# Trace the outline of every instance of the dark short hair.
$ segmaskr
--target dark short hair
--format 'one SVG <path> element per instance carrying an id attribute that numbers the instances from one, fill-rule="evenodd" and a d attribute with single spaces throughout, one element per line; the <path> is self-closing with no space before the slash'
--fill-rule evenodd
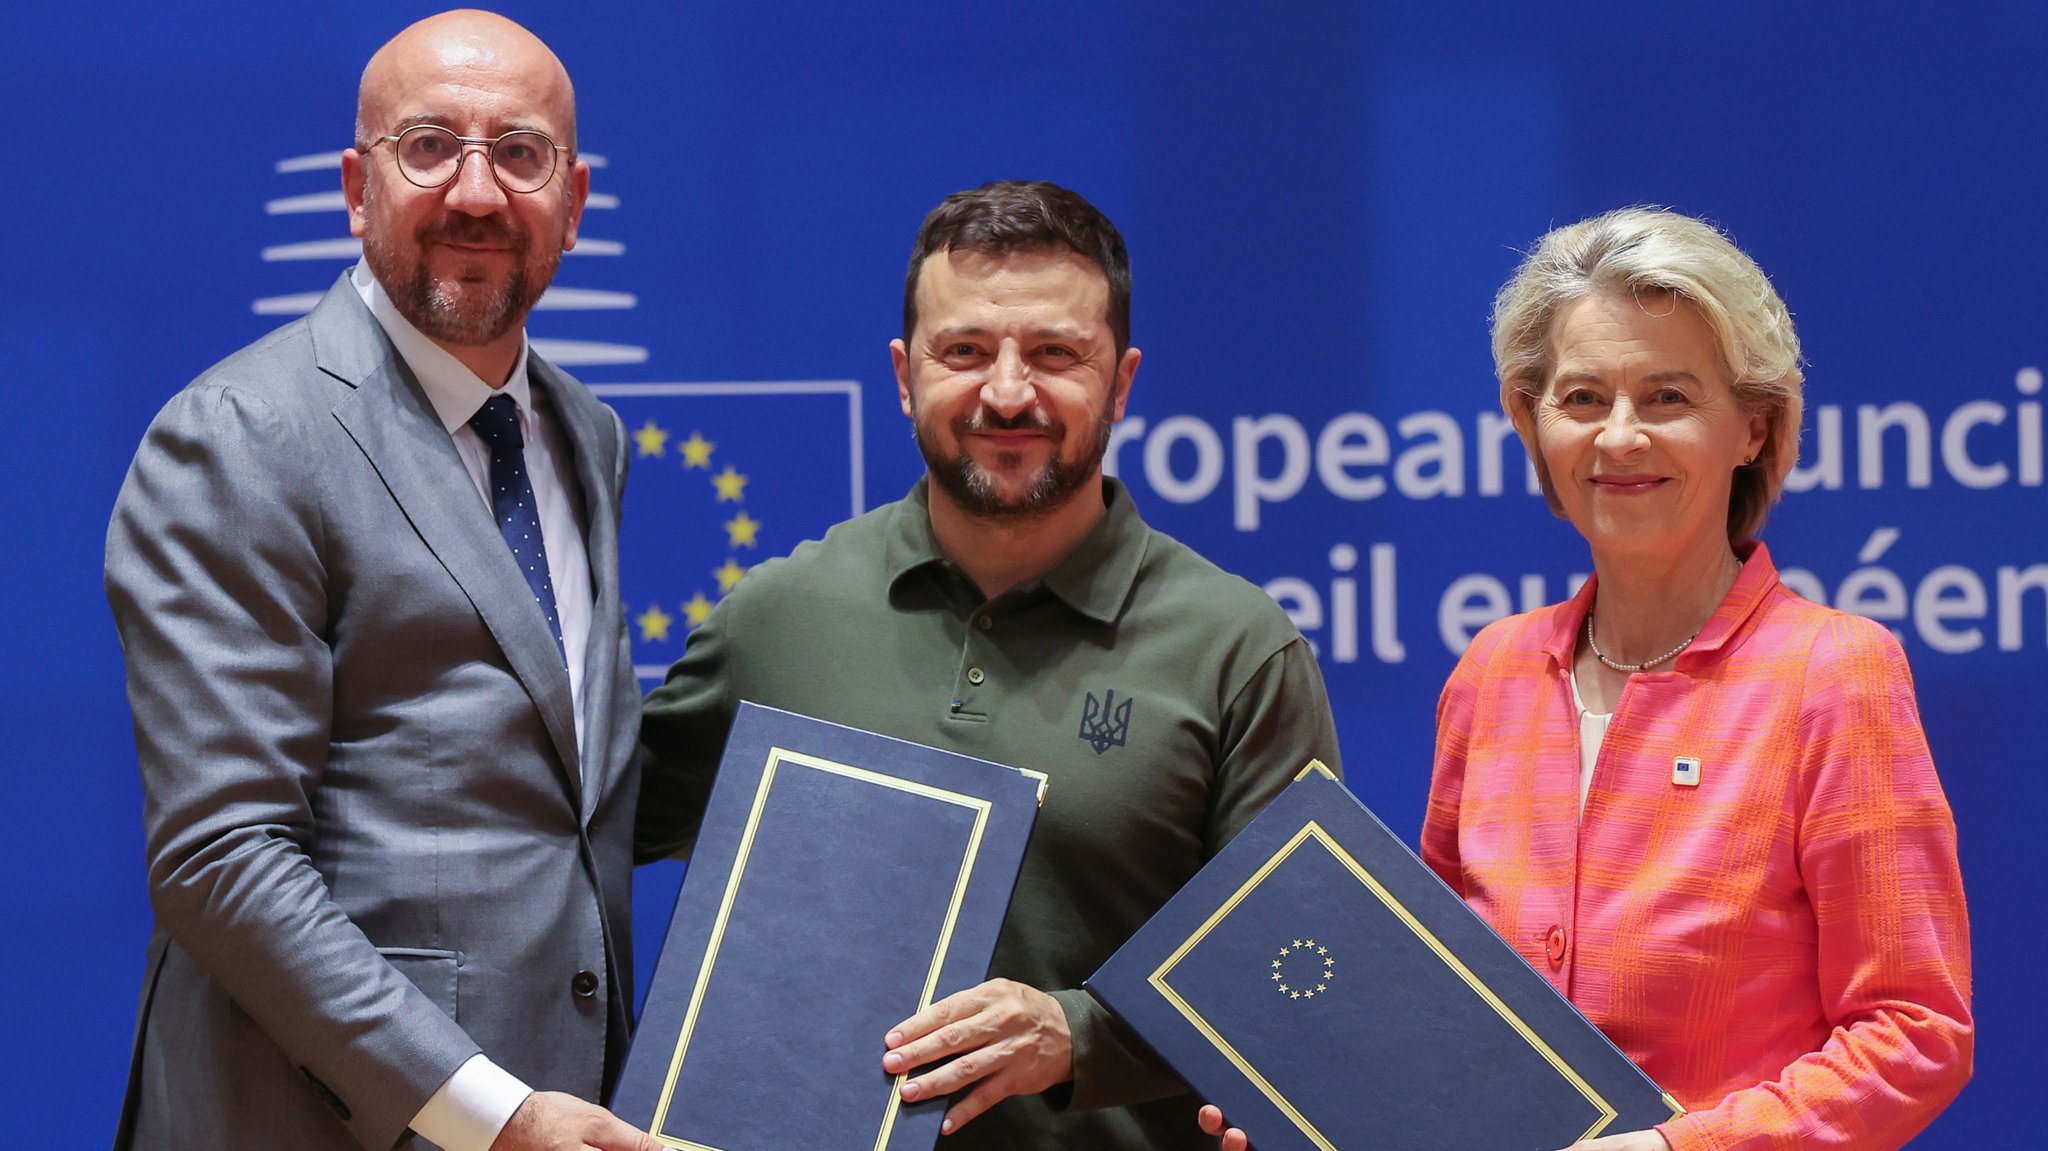
<path id="1" fill-rule="evenodd" d="M 914 244 L 905 283 L 903 338 L 910 340 L 918 318 L 916 294 L 923 262 L 937 252 L 955 250 L 1000 255 L 1018 252 L 1070 251 L 1098 265 L 1109 286 L 1108 316 L 1119 359 L 1130 344 L 1131 275 L 1124 240 L 1110 220 L 1079 194 L 1045 181 L 997 181 L 949 196 L 926 216 Z"/>

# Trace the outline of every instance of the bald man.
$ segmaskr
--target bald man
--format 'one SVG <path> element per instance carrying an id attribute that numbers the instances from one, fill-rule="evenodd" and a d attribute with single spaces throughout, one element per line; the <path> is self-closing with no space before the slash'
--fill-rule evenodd
<path id="1" fill-rule="evenodd" d="M 656 1144 L 600 1108 L 629 1040 L 630 849 L 638 704 L 616 581 L 615 539 L 627 454 L 620 421 L 579 384 L 531 352 L 522 324 L 576 235 L 590 177 L 577 155 L 573 89 L 560 61 L 525 29 L 488 13 L 452 12 L 412 25 L 374 55 L 362 77 L 355 147 L 343 153 L 343 190 L 364 258 L 307 314 L 212 368 L 168 401 L 139 448 L 109 525 L 105 582 L 124 648 L 146 806 L 148 881 L 156 918 L 117 1149 L 616 1148 L 654 1151 Z"/>

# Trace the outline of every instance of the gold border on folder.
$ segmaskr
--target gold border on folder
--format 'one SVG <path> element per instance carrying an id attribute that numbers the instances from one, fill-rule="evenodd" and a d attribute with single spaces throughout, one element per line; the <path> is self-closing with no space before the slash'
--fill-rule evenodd
<path id="1" fill-rule="evenodd" d="M 1353 874 L 1427 946 L 1597 1110 L 1596 1120 L 1578 1137 L 1581 1141 L 1598 1135 L 1619 1116 L 1615 1109 L 1369 872 L 1348 853 L 1315 820 L 1310 820 L 1250 877 L 1150 975 L 1148 982 L 1322 1151 L 1339 1151 L 1314 1125 L 1167 982 L 1167 975 L 1246 897 L 1304 843 L 1313 838 Z M 1312 762 L 1303 775 L 1319 769 L 1330 774 L 1319 762 Z"/>
<path id="2" fill-rule="evenodd" d="M 694 1028 L 772 785 L 785 762 L 968 808 L 976 815 L 919 1001 L 918 1011 L 931 1005 L 992 807 L 990 801 L 869 770 L 775 747 L 771 748 L 747 820 L 692 993 L 650 1130 L 653 1137 L 665 1146 L 680 1151 L 725 1151 L 662 1131 Z M 900 1087 L 905 1075 L 893 1077 L 873 1149 L 879 1151 L 886 1146 L 901 1105 Z"/>
<path id="3" fill-rule="evenodd" d="M 1035 801 L 1038 807 L 1042 808 L 1043 802 L 1049 786 L 1049 775 L 1043 772 L 1027 769 L 1015 769 L 1020 774 L 1033 781 L 1035 785 Z"/>
<path id="4" fill-rule="evenodd" d="M 1339 780 L 1338 776 L 1319 759 L 1313 757 L 1293 779 L 1297 782 L 1308 777 L 1313 774 L 1319 774 L 1330 780 Z"/>

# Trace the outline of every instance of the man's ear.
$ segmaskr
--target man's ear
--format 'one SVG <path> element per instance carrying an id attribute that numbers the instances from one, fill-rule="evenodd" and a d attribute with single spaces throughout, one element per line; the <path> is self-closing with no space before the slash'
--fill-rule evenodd
<path id="1" fill-rule="evenodd" d="M 896 379 L 900 408 L 907 418 L 914 418 L 914 405 L 911 388 L 909 354 L 905 341 L 899 338 L 891 340 L 889 345 L 893 371 Z"/>
<path id="2" fill-rule="evenodd" d="M 568 200 L 563 243 L 563 251 L 569 251 L 575 247 L 582 217 L 589 193 L 590 171 L 588 164 L 580 158 L 575 161 L 567 175 Z"/>
<path id="3" fill-rule="evenodd" d="M 341 154 L 342 183 L 351 234 L 360 239 L 366 232 L 367 156 L 350 147 Z"/>
<path id="4" fill-rule="evenodd" d="M 1142 355 L 1140 349 L 1131 347 L 1126 349 L 1119 361 L 1113 383 L 1114 392 L 1110 415 L 1111 422 L 1118 422 L 1124 418 L 1130 393 Z"/>

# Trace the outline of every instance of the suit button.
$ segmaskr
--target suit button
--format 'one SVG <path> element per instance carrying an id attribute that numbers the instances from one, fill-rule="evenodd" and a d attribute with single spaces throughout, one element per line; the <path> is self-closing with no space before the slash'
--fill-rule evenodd
<path id="1" fill-rule="evenodd" d="M 599 987 L 599 978 L 593 971 L 583 970 L 578 972 L 572 977 L 571 986 L 572 993 L 579 998 L 590 998 L 594 997 Z"/>
<path id="2" fill-rule="evenodd" d="M 985 674 L 981 668 L 977 667 L 971 667 L 967 672 L 967 678 L 971 685 L 980 686 L 985 680 Z"/>
<path id="3" fill-rule="evenodd" d="M 1567 952 L 1567 936 L 1561 926 L 1553 926 L 1549 931 L 1546 938 L 1546 951 L 1551 964 L 1554 968 L 1561 967 Z"/>

